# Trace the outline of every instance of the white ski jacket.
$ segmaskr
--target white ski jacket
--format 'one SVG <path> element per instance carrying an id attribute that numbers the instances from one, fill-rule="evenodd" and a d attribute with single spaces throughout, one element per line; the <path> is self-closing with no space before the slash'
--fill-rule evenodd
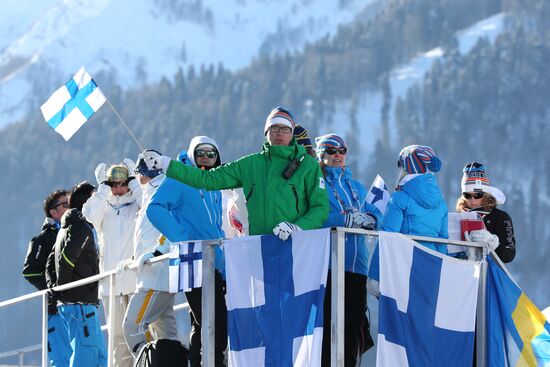
<path id="1" fill-rule="evenodd" d="M 115 196 L 102 190 L 96 191 L 84 205 L 82 211 L 83 215 L 97 230 L 100 253 L 100 272 L 115 270 L 120 261 L 127 259 L 131 259 L 134 251 L 133 240 L 136 218 L 142 202 L 142 191 L 139 183 L 135 179 L 130 181 L 129 186 L 130 191 L 123 196 Z M 131 271 L 125 271 L 121 276 L 116 278 L 115 295 L 131 294 L 135 291 L 136 283 L 135 273 Z M 99 297 L 109 296 L 109 278 L 99 281 Z"/>
<path id="2" fill-rule="evenodd" d="M 154 252 L 155 246 L 158 244 L 161 234 L 151 223 L 147 217 L 146 212 L 147 206 L 154 192 L 164 178 L 163 174 L 154 178 L 142 188 L 143 192 L 142 205 L 137 217 L 134 235 L 134 259 L 138 259 L 143 254 L 149 252 Z M 138 289 L 151 289 L 165 292 L 169 292 L 169 264 L 167 260 L 149 265 L 145 266 L 141 272 L 137 272 L 136 276 Z"/>

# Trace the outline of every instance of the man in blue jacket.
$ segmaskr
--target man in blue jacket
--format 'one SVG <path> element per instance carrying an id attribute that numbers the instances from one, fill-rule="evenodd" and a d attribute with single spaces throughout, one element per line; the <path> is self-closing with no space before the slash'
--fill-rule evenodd
<path id="1" fill-rule="evenodd" d="M 208 191 L 191 187 L 170 178 L 166 177 L 154 193 L 147 208 L 147 216 L 151 223 L 171 242 L 215 239 L 224 238 L 222 227 L 222 197 L 220 191 Z M 217 246 L 216 253 L 215 295 L 216 299 L 215 312 L 215 366 L 224 366 L 224 354 L 227 344 L 227 313 L 224 295 L 224 282 L 222 277 L 223 267 L 222 251 Z M 205 170 L 217 167 L 221 162 L 218 146 L 214 140 L 205 136 L 197 136 L 192 139 L 188 150 L 180 153 L 178 160 L 185 164 L 198 167 Z M 201 288 L 195 288 L 185 293 L 190 306 L 191 330 L 189 353 L 189 360 L 192 367 L 201 366 Z"/>

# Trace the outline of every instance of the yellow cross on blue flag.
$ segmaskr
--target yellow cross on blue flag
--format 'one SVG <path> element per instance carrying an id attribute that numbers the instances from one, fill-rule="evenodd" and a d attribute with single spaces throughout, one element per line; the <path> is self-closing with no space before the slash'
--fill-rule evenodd
<path id="1" fill-rule="evenodd" d="M 56 91 L 41 107 L 42 113 L 47 123 L 51 127 L 67 141 L 73 136 L 76 132 L 107 100 L 95 82 L 83 67 L 74 75 L 74 77 Z"/>
<path id="2" fill-rule="evenodd" d="M 492 259 L 488 257 L 487 294 L 487 333 L 488 337 L 487 348 L 487 366 L 504 367 L 512 366 L 545 367 L 550 366 L 550 325 L 545 317 L 506 272 Z"/>

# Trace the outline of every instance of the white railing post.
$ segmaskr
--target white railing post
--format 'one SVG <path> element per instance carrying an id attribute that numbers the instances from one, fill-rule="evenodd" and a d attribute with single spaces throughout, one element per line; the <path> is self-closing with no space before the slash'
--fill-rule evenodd
<path id="1" fill-rule="evenodd" d="M 344 367 L 344 318 L 345 296 L 344 252 L 345 233 L 337 229 L 332 231 L 331 240 L 331 262 L 332 266 L 331 277 L 331 361 L 331 367 Z"/>
<path id="2" fill-rule="evenodd" d="M 108 343 L 108 367 L 112 367 L 114 358 L 113 354 L 115 342 L 114 338 L 115 320 L 114 314 L 115 302 L 114 287 L 116 283 L 115 273 L 112 273 L 109 277 L 109 298 L 108 313 L 109 317 L 107 321 Z"/>
<path id="3" fill-rule="evenodd" d="M 24 363 L 24 354 L 23 352 L 19 352 L 19 367 L 23 367 Z"/>
<path id="4" fill-rule="evenodd" d="M 201 304 L 202 308 L 201 333 L 202 355 L 202 365 L 208 367 L 214 367 L 215 361 L 215 271 L 214 267 L 215 257 L 215 248 L 216 244 L 211 241 L 203 241 L 202 248 L 202 293 Z"/>
<path id="5" fill-rule="evenodd" d="M 49 367 L 48 350 L 48 293 L 45 292 L 42 296 L 42 367 Z M 22 360 L 22 356 L 20 356 L 20 361 Z"/>
<path id="6" fill-rule="evenodd" d="M 488 266 L 486 261 L 482 261 L 480 268 L 480 277 L 478 291 L 478 295 L 476 317 L 476 367 L 485 367 L 487 363 L 486 344 L 487 340 L 486 331 L 486 282 Z M 487 256 L 488 252 L 486 247 L 482 247 L 482 260 Z"/>

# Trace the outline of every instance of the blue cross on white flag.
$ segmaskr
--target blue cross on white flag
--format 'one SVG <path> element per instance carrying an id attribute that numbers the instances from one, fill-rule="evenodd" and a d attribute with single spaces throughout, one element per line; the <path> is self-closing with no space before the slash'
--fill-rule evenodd
<path id="1" fill-rule="evenodd" d="M 202 286 L 202 241 L 194 242 L 180 242 L 172 244 L 169 257 L 169 293 L 187 292 L 194 288 L 198 288 Z"/>
<path id="2" fill-rule="evenodd" d="M 51 127 L 67 141 L 73 136 L 76 131 L 105 103 L 106 98 L 93 80 L 83 67 L 74 75 L 74 77 L 55 92 L 41 107 L 43 115 L 47 123 Z"/>
<path id="3" fill-rule="evenodd" d="M 323 306 L 328 268 L 330 241 L 330 228 L 318 230 L 294 232 L 289 240 L 283 241 L 272 235 L 233 238 L 224 243 L 226 260 L 229 349 L 228 361 L 230 367 L 265 366 L 273 367 L 302 366 L 320 366 L 323 330 Z"/>
<path id="4" fill-rule="evenodd" d="M 389 200 L 390 199 L 390 195 L 388 191 L 384 181 L 380 175 L 377 175 L 370 188 L 367 194 L 366 198 L 366 202 L 373 205 L 379 209 L 382 214 L 384 214 Z"/>
<path id="5" fill-rule="evenodd" d="M 380 265 L 379 330 L 377 357 L 377 366 L 400 367 L 450 366 L 454 367 L 471 366 L 473 359 L 476 308 L 480 263 L 455 259 L 430 250 L 398 233 L 381 232 L 379 241 Z"/>

